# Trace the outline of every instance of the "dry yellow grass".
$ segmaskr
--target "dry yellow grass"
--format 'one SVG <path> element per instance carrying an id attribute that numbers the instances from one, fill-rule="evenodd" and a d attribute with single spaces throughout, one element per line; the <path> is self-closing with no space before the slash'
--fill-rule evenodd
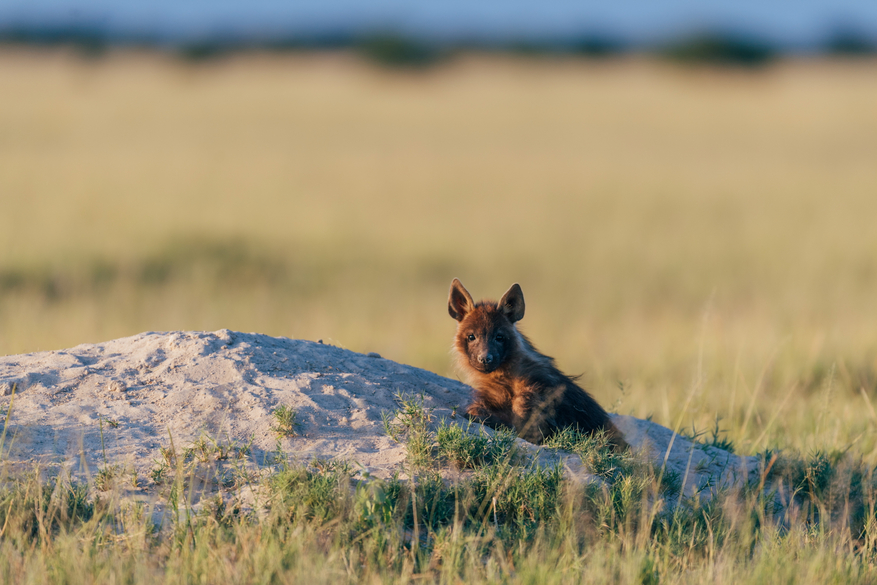
<path id="1" fill-rule="evenodd" d="M 877 403 L 877 163 L 877 62 L 786 62 L 755 72 L 688 69 L 638 59 L 603 62 L 522 60 L 471 56 L 418 73 L 378 70 L 347 55 L 243 56 L 194 66 L 151 54 L 119 53 L 88 63 L 64 53 L 5 51 L 0 54 L 0 354 L 50 349 L 157 329 L 235 329 L 325 340 L 449 374 L 452 322 L 445 310 L 448 283 L 457 275 L 476 296 L 499 296 L 513 281 L 521 282 L 529 307 L 521 327 L 568 372 L 580 372 L 603 404 L 664 423 L 706 428 L 716 415 L 743 452 L 771 446 L 854 448 L 873 457 L 877 419 L 861 390 Z"/>

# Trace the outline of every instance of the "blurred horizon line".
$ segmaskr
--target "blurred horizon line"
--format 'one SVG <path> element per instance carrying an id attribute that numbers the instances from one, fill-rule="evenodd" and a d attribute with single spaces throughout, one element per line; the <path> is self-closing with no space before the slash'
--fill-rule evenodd
<path id="1" fill-rule="evenodd" d="M 0 47 L 28 47 L 37 48 L 70 47 L 86 57 L 99 57 L 111 49 L 148 49 L 172 53 L 185 60 L 199 61 L 252 51 L 285 52 L 316 52 L 330 50 L 352 50 L 377 63 L 388 66 L 417 67 L 430 66 L 460 53 L 481 51 L 526 56 L 575 56 L 595 58 L 642 54 L 655 55 L 682 62 L 758 67 L 783 56 L 835 56 L 848 57 L 877 55 L 877 42 L 847 29 L 840 29 L 821 44 L 806 49 L 783 47 L 750 33 L 726 30 L 704 30 L 649 46 L 627 43 L 615 37 L 599 33 L 585 33 L 564 38 L 496 41 L 462 41 L 450 42 L 428 41 L 391 30 L 380 30 L 365 34 L 333 34 L 298 36 L 211 38 L 166 40 L 148 36 L 119 34 L 97 26 L 57 26 L 43 25 L 3 27 L 0 22 Z"/>
<path id="2" fill-rule="evenodd" d="M 657 4 L 643 0 L 625 0 L 613 4 L 581 3 L 564 0 L 537 3 L 529 0 L 485 0 L 476 4 L 453 0 L 437 3 L 408 4 L 399 0 L 379 0 L 364 5 L 353 0 L 304 0 L 290 4 L 275 0 L 259 0 L 246 6 L 227 0 L 192 0 L 183 4 L 166 0 L 118 2 L 107 0 L 41 0 L 35 3 L 19 0 L 0 7 L 0 44 L 43 46 L 73 45 L 92 55 L 115 46 L 147 47 L 173 51 L 195 58 L 249 49 L 288 50 L 359 48 L 382 61 L 426 63 L 443 54 L 461 50 L 487 50 L 526 53 L 581 54 L 595 56 L 623 53 L 662 53 L 682 59 L 758 63 L 784 54 L 877 54 L 877 4 L 863 0 L 777 0 L 768 4 L 754 0 L 718 1 L 707 5 L 691 0 L 667 0 Z"/>

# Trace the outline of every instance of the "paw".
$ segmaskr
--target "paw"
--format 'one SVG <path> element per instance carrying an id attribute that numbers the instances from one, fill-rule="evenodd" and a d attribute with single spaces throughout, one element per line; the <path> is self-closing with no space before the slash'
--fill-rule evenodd
<path id="1" fill-rule="evenodd" d="M 480 419 L 487 419 L 490 415 L 488 411 L 481 405 L 476 403 L 470 405 L 466 408 L 465 415 L 468 419 L 474 421 Z"/>
<path id="2" fill-rule="evenodd" d="M 489 415 L 483 411 L 473 411 L 467 410 L 464 414 L 465 418 L 472 422 L 483 424 L 489 419 Z"/>

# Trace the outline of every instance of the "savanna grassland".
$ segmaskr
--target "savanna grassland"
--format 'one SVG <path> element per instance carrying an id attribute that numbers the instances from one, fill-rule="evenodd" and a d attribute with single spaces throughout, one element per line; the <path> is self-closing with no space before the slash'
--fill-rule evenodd
<path id="1" fill-rule="evenodd" d="M 752 70 L 687 67 L 641 58 L 596 61 L 469 55 L 425 69 L 382 69 L 347 54 L 240 55 L 194 63 L 154 54 L 118 51 L 92 61 L 64 52 L 0 51 L 0 355 L 54 349 L 154 330 L 224 328 L 327 341 L 453 376 L 449 350 L 455 325 L 446 312 L 447 285 L 458 276 L 475 296 L 499 297 L 513 281 L 521 284 L 528 303 L 522 329 L 611 409 L 697 434 L 716 426 L 742 455 L 780 449 L 803 462 L 802 488 L 821 512 L 784 527 L 772 526 L 752 493 L 702 514 L 655 524 L 650 511 L 624 512 L 632 494 L 592 504 L 585 523 L 569 494 L 551 483 L 521 487 L 521 494 L 556 493 L 542 524 L 537 513 L 507 532 L 481 508 L 479 530 L 438 522 L 418 553 L 417 490 L 409 512 L 375 511 L 371 492 L 346 495 L 322 473 L 286 470 L 300 480 L 271 488 L 315 492 L 320 513 L 299 514 L 285 499 L 262 524 L 225 520 L 177 529 L 173 540 L 159 544 L 69 491 L 58 523 L 7 512 L 23 543 L 0 569 L 22 580 L 137 582 L 161 576 L 172 582 L 406 581 L 416 573 L 438 581 L 605 582 L 875 582 L 873 508 L 850 525 L 841 510 L 873 502 L 872 471 L 877 457 L 877 61 L 788 60 Z M 54 510 L 23 483 L 24 499 L 5 493 L 1 508 L 20 501 L 38 510 Z M 846 497 L 828 493 L 839 480 L 818 463 L 846 470 Z M 362 544 L 392 524 L 392 536 Z"/>

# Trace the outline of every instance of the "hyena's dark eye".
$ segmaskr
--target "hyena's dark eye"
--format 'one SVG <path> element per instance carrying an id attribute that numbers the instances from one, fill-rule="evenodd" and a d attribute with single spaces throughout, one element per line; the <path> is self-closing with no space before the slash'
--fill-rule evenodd
<path id="1" fill-rule="evenodd" d="M 504 341 L 505 337 L 503 334 L 497 334 L 495 338 L 496 340 L 496 341 L 500 342 Z"/>
<path id="2" fill-rule="evenodd" d="M 476 338 L 474 334 L 469 334 L 467 338 L 470 342 L 474 341 Z"/>

